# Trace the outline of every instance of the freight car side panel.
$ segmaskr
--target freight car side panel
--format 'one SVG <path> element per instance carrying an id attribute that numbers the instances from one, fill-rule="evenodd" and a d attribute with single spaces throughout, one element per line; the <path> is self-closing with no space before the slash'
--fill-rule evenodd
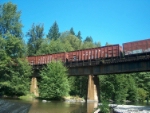
<path id="1" fill-rule="evenodd" d="M 27 59 L 30 64 L 30 65 L 34 65 L 36 61 L 35 56 L 29 56 L 31 57 L 27 57 Z"/>
<path id="2" fill-rule="evenodd" d="M 36 65 L 40 64 L 44 64 L 46 58 L 44 57 L 46 56 L 36 56 Z"/>
<path id="3" fill-rule="evenodd" d="M 103 59 L 104 58 L 118 57 L 119 57 L 122 51 L 122 47 L 118 45 L 110 45 L 112 46 L 107 46 L 101 47 L 99 51 L 100 51 L 99 55 L 100 53 L 100 57 L 98 57 Z"/>
<path id="4" fill-rule="evenodd" d="M 124 51 L 125 55 L 135 54 L 142 53 L 146 53 L 150 52 L 150 39 L 146 39 L 148 40 L 135 41 L 135 42 L 124 43 L 123 46 Z"/>
<path id="5" fill-rule="evenodd" d="M 68 53 L 68 61 L 72 62 L 73 61 L 80 61 L 96 59 L 102 59 L 114 57 L 119 57 L 121 55 L 122 51 L 122 47 L 117 44 L 118 45 L 113 45 L 100 47 L 88 49 L 80 50 L 69 52 Z"/>
<path id="6" fill-rule="evenodd" d="M 119 57 L 121 52 L 122 52 L 122 47 L 118 45 L 109 45 L 111 46 L 106 46 L 94 48 L 81 50 L 74 51 L 66 53 L 65 52 L 63 53 L 59 53 L 44 55 L 36 56 L 28 57 L 28 60 L 30 63 L 31 64 L 37 65 L 42 64 L 46 64 L 52 61 L 53 60 L 61 60 L 62 62 L 66 62 L 66 58 L 69 62 L 75 61 L 79 61 L 96 59 L 102 59 L 114 57 Z"/>

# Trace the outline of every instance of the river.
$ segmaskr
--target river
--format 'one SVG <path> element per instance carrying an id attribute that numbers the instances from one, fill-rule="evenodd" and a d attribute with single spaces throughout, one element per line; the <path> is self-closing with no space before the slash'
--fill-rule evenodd
<path id="1" fill-rule="evenodd" d="M 0 99 L 0 113 L 93 113 L 95 108 L 97 107 L 97 102 L 81 103 L 83 102 L 70 102 L 58 101 L 54 101 L 44 102 L 40 100 L 37 100 L 35 99 L 31 101 L 27 101 L 12 99 Z M 136 105 L 140 105 L 149 106 L 149 104 L 143 103 L 127 103 L 129 104 Z"/>
<path id="2" fill-rule="evenodd" d="M 43 102 L 40 100 L 27 101 L 17 100 L 11 100 L 7 99 L 7 100 L 2 100 L 0 102 L 1 103 L 3 102 L 2 101 L 6 103 L 4 104 L 3 105 L 2 107 L 1 105 L 3 104 L 1 104 L 0 104 L 0 109 L 1 108 L 3 108 L 3 112 L 2 109 L 0 111 L 0 113 L 91 113 L 93 112 L 95 107 L 97 107 L 97 103 L 92 102 L 88 103 L 84 103 L 78 102 L 79 103 L 71 102 L 56 101 L 44 102 Z M 23 110 L 23 108 L 26 108 L 26 110 Z M 20 111 L 22 110 L 23 112 Z M 13 111 L 14 110 L 16 111 Z"/>

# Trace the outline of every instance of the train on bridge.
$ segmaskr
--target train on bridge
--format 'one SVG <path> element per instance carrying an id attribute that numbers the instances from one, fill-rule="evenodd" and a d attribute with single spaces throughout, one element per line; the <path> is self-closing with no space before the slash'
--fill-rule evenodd
<path id="1" fill-rule="evenodd" d="M 35 56 L 31 56 L 27 57 L 28 62 L 32 65 L 41 65 L 46 64 L 54 60 L 56 60 L 54 61 L 60 60 L 65 63 L 68 62 L 76 62 L 92 60 L 102 60 L 100 61 L 107 59 L 113 59 L 121 57 L 129 56 L 140 55 L 149 55 L 150 53 L 150 39 L 146 39 L 146 40 L 135 41 L 133 42 L 123 43 L 123 45 L 121 46 L 118 44 L 105 46 L 93 48 L 79 50 L 67 52 L 56 53 L 52 54 L 43 55 Z"/>

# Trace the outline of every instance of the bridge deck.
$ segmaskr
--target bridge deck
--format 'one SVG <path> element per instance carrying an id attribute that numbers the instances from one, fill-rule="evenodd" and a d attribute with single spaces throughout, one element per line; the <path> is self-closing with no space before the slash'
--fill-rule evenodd
<path id="1" fill-rule="evenodd" d="M 136 55 L 133 55 L 129 56 L 120 58 L 116 58 L 102 59 L 91 60 L 81 61 L 68 62 L 64 64 L 68 69 L 69 71 L 69 75 L 89 75 L 93 74 L 94 75 L 109 74 L 126 73 L 137 72 L 146 71 L 150 71 L 150 55 L 142 55 L 138 56 Z M 33 67 L 34 69 L 38 69 L 42 68 L 45 64 L 41 65 L 42 64 L 38 65 L 34 65 Z"/>

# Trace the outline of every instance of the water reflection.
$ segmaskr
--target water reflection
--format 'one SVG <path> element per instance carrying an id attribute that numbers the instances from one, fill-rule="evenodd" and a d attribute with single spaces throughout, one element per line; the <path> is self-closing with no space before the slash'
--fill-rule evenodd
<path id="1" fill-rule="evenodd" d="M 62 102 L 58 101 L 44 102 L 43 102 L 39 100 L 27 101 L 7 99 L 8 100 L 0 100 L 0 113 L 12 113 L 13 110 L 13 113 L 92 113 L 97 106 L 97 103 L 92 102 L 86 103 L 65 102 L 61 101 Z"/>
<path id="2" fill-rule="evenodd" d="M 30 109 L 29 113 L 92 113 L 97 106 L 97 103 L 92 102 L 90 103 L 75 103 L 63 102 L 57 101 L 47 102 L 43 103 L 43 102 L 38 100 L 34 100 L 32 103 L 32 105 Z"/>
<path id="3" fill-rule="evenodd" d="M 97 102 L 91 102 L 87 103 L 87 113 L 93 113 L 95 108 L 97 108 L 98 104 Z"/>

